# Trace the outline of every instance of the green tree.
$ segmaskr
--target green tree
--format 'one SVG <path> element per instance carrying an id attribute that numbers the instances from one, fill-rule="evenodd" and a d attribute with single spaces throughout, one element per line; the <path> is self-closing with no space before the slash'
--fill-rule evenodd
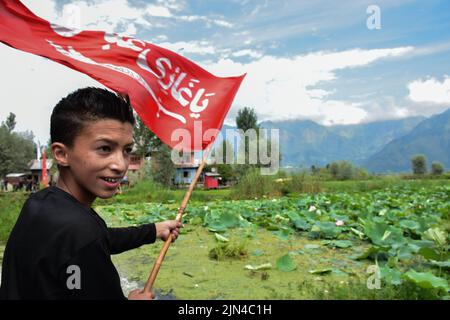
<path id="1" fill-rule="evenodd" d="M 217 167 L 218 173 L 221 175 L 222 179 L 222 183 L 225 183 L 236 180 L 235 179 L 235 173 L 233 169 L 233 166 L 229 164 L 218 164 Z"/>
<path id="2" fill-rule="evenodd" d="M 443 167 L 442 163 L 434 161 L 435 162 L 432 162 L 431 170 L 433 175 L 441 175 L 444 171 L 444 165 Z"/>
<path id="3" fill-rule="evenodd" d="M 355 178 L 359 173 L 360 170 L 362 174 L 362 169 L 355 168 L 351 162 L 349 161 L 339 161 L 337 162 L 332 162 L 331 164 L 327 165 L 328 171 L 332 177 L 333 178 L 339 180 L 349 180 Z"/>
<path id="4" fill-rule="evenodd" d="M 260 128 L 257 124 L 257 116 L 255 111 L 253 108 L 245 107 L 242 109 L 238 110 L 238 113 L 236 119 L 236 124 L 237 128 L 243 130 L 244 132 L 248 130 L 249 129 L 254 129 L 256 130 Z"/>
<path id="5" fill-rule="evenodd" d="M 41 145 L 41 148 L 45 148 L 46 152 L 46 155 L 47 159 L 51 158 L 53 157 L 52 152 L 51 144 L 51 139 L 49 139 L 46 144 L 47 145 Z M 42 158 L 42 155 L 41 156 Z M 56 167 L 56 164 L 55 165 Z"/>
<path id="6" fill-rule="evenodd" d="M 412 157 L 411 160 L 412 169 L 413 173 L 419 175 L 424 174 L 427 172 L 426 163 L 427 161 L 425 155 L 420 154 Z"/>
<path id="7" fill-rule="evenodd" d="M 253 108 L 246 107 L 239 110 L 236 119 L 237 128 L 243 131 L 241 134 L 241 141 L 238 152 L 238 159 L 245 159 L 245 164 L 239 164 L 236 169 L 239 173 L 239 176 L 243 176 L 249 168 L 271 168 L 276 169 L 281 161 L 281 154 L 279 145 L 272 145 L 272 139 L 267 135 L 268 131 L 264 130 L 260 130 L 256 113 Z M 278 158 L 278 164 L 271 163 L 274 159 L 272 158 Z M 277 152 L 277 157 L 273 157 L 272 152 Z"/>
<path id="8" fill-rule="evenodd" d="M 135 114 L 136 122 L 135 126 L 133 128 L 134 141 L 136 150 L 136 154 L 142 156 L 140 157 L 145 157 L 149 155 L 151 151 L 160 147 L 162 143 L 158 137 L 151 131 L 148 128 L 137 114 Z"/>
<path id="9" fill-rule="evenodd" d="M 329 166 L 327 165 L 328 168 L 330 173 L 333 178 L 337 178 L 339 171 L 339 166 L 337 162 L 332 162 Z"/>
<path id="10" fill-rule="evenodd" d="M 338 180 L 349 180 L 353 178 L 354 174 L 354 168 L 351 162 L 347 161 L 340 161 L 338 164 L 338 174 L 337 176 Z"/>
<path id="11" fill-rule="evenodd" d="M 240 155 L 238 158 L 243 157 L 245 160 L 245 164 L 241 164 L 237 167 L 240 177 L 250 168 L 270 167 L 272 164 L 264 164 L 260 156 L 260 149 L 262 145 L 266 146 L 266 156 L 271 159 L 272 153 L 271 155 L 272 149 L 279 150 L 279 146 L 272 146 L 271 141 L 265 136 L 264 132 L 261 134 L 259 125 L 257 123 L 257 117 L 255 109 L 246 107 L 239 110 L 236 119 L 237 128 L 243 131 L 244 136 L 241 136 L 241 143 L 238 151 Z M 281 161 L 281 157 L 279 155 L 279 161 Z"/>
<path id="12" fill-rule="evenodd" d="M 318 175 L 320 172 L 320 167 L 313 165 L 311 165 L 311 169 L 310 167 L 311 173 L 313 175 Z"/>
<path id="13" fill-rule="evenodd" d="M 4 176 L 9 173 L 27 171 L 29 161 L 36 158 L 36 146 L 33 141 L 34 137 L 33 133 L 29 131 L 19 133 L 10 131 L 11 126 L 9 127 L 3 124 L 0 127 L 0 176 Z"/>
<path id="14" fill-rule="evenodd" d="M 245 164 L 239 164 L 236 169 L 239 176 L 243 176 L 247 171 L 249 169 L 258 166 L 254 163 L 250 165 L 250 143 L 253 147 L 257 144 L 258 134 L 257 114 L 253 108 L 245 107 L 239 110 L 236 119 L 236 124 L 237 128 L 243 131 L 243 136 L 241 132 L 241 143 L 238 152 L 245 160 Z M 251 129 L 255 130 L 254 134 L 252 134 Z"/>
<path id="15" fill-rule="evenodd" d="M 9 133 L 10 133 L 15 129 L 16 123 L 16 116 L 15 114 L 10 112 L 10 113 L 7 118 L 6 121 L 2 122 L 1 126 L 4 126 Z"/>
<path id="16" fill-rule="evenodd" d="M 233 165 L 229 164 L 209 164 L 204 166 L 204 172 L 212 172 L 214 167 L 217 171 L 217 173 L 219 173 L 222 179 L 220 183 L 222 184 L 226 184 L 226 183 L 231 181 L 235 181 L 235 176 L 236 176 Z"/>
<path id="17" fill-rule="evenodd" d="M 155 159 L 152 161 L 151 168 L 151 172 L 154 180 L 159 183 L 169 188 L 173 183 L 173 178 L 176 170 L 174 165 L 171 159 L 171 149 L 167 145 L 163 144 L 159 148 L 155 155 Z"/>

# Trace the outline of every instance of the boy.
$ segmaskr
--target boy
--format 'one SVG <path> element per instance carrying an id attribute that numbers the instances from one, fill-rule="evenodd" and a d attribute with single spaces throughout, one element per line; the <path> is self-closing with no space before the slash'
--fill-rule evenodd
<path id="1" fill-rule="evenodd" d="M 107 90 L 94 88 L 85 88 L 70 94 L 56 105 L 51 116 L 51 135 L 53 160 L 57 163 L 59 174 L 57 184 L 31 195 L 25 203 L 10 236 L 4 253 L 0 294 L 0 299 L 125 299 L 122 292 L 119 275 L 111 260 L 110 255 L 136 248 L 144 244 L 153 243 L 158 238 L 165 240 L 172 234 L 174 241 L 177 237 L 182 224 L 174 220 L 142 225 L 138 227 L 122 228 L 108 228 L 103 220 L 91 207 L 97 196 L 104 199 L 114 196 L 121 181 L 128 169 L 133 142 L 133 126 L 135 121 L 129 101 Z M 128 295 L 128 299 L 151 299 L 153 294 L 145 294 L 136 289 Z"/>

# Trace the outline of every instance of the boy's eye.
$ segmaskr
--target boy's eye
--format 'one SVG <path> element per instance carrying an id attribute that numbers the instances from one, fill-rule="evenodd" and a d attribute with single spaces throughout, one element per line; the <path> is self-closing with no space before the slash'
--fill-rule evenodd
<path id="1" fill-rule="evenodd" d="M 131 154 L 132 150 L 132 149 L 133 148 L 129 147 L 125 149 L 125 151 L 127 154 Z"/>
<path id="2" fill-rule="evenodd" d="M 102 146 L 99 148 L 97 148 L 103 152 L 110 152 L 111 150 L 112 149 L 108 146 Z"/>

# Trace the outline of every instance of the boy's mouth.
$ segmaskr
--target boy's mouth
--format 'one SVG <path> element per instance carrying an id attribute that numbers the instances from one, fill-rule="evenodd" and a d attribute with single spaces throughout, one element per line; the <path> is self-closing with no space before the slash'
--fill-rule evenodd
<path id="1" fill-rule="evenodd" d="M 100 178 L 106 181 L 106 182 L 115 183 L 120 182 L 122 178 L 123 177 L 112 178 L 106 177 L 102 177 Z"/>
<path id="2" fill-rule="evenodd" d="M 122 177 L 115 178 L 107 177 L 101 177 L 101 181 L 102 179 L 105 183 L 107 187 L 112 188 L 117 188 L 119 185 L 122 179 Z"/>

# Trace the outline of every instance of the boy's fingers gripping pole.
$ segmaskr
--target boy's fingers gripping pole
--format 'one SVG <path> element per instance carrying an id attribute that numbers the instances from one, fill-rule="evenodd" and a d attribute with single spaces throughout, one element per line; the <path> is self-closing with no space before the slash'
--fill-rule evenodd
<path id="1" fill-rule="evenodd" d="M 185 195 L 176 217 L 177 221 L 181 222 L 182 217 L 190 197 L 197 182 L 205 165 L 207 158 L 212 147 L 213 143 L 211 143 L 206 149 L 203 155 L 202 161 L 200 165 L 197 170 L 195 175 L 189 186 L 189 188 Z M 154 283 L 162 263 L 170 245 L 173 239 L 172 235 L 171 233 L 165 242 L 155 263 L 150 274 L 143 291 L 148 293 L 151 292 Z"/>

